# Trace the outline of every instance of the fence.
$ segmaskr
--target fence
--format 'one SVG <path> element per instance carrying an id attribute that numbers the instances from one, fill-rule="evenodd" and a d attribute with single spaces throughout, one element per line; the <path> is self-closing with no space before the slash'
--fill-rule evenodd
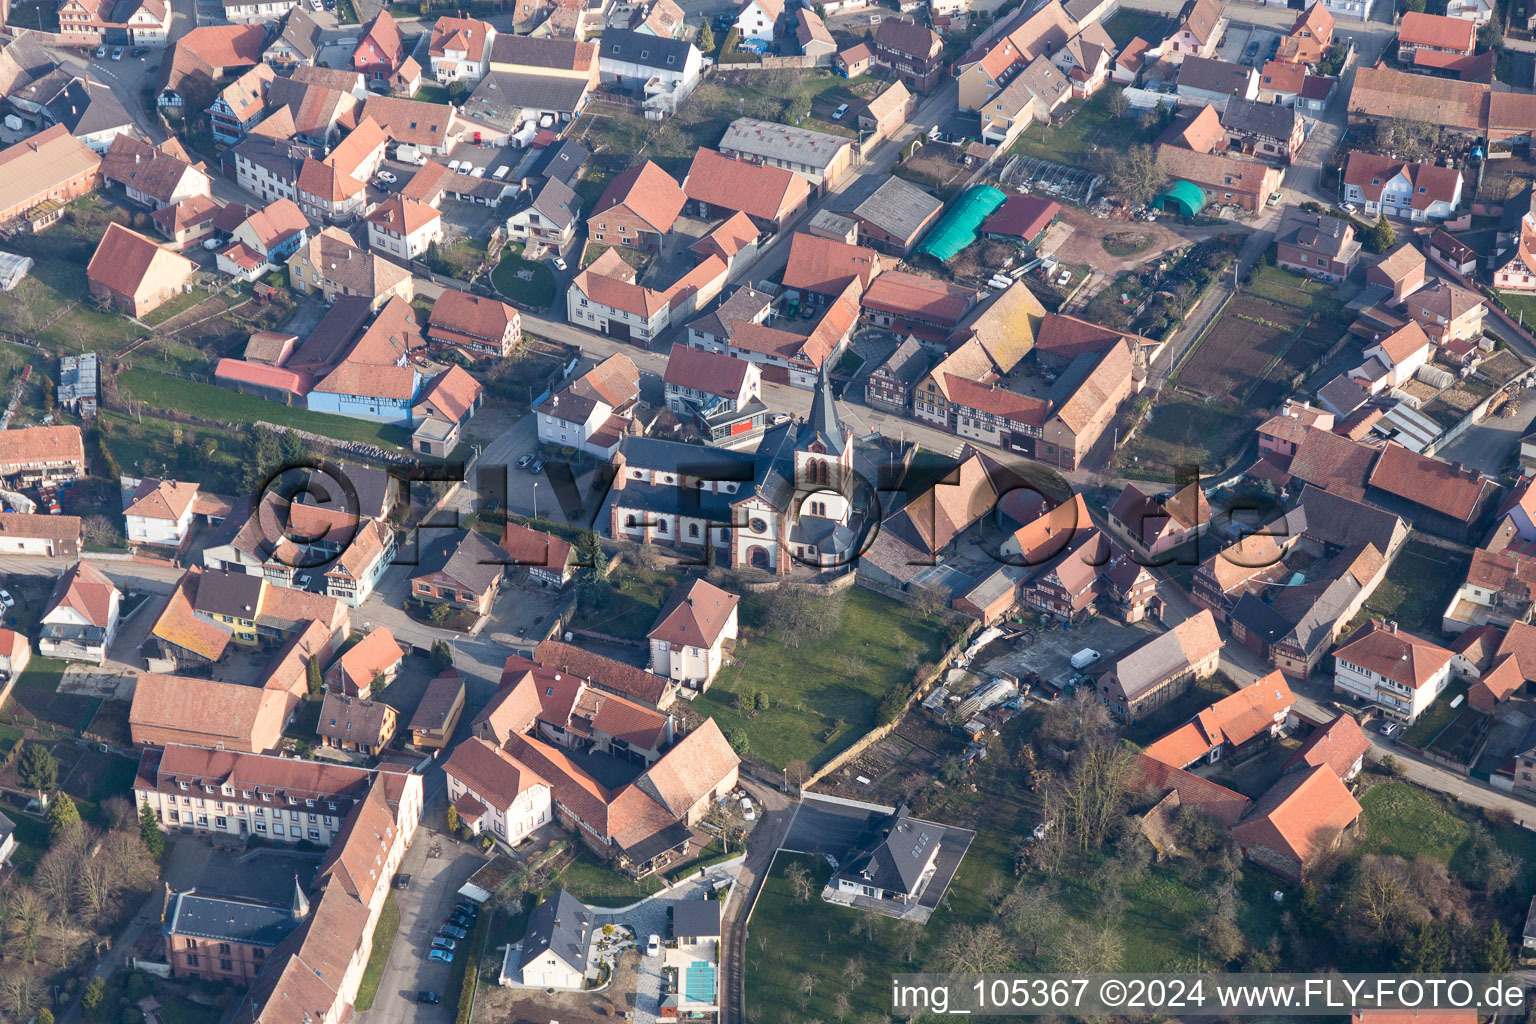
<path id="1" fill-rule="evenodd" d="M 765 71 L 795 69 L 805 69 L 822 67 L 829 68 L 833 66 L 833 53 L 812 56 L 804 55 L 779 57 L 765 56 L 755 61 L 730 62 L 716 65 L 716 70 L 722 72 L 749 71 Z"/>

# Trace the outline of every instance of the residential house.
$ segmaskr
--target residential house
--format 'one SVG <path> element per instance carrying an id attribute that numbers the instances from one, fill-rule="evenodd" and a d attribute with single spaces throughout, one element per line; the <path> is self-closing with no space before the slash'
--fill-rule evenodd
<path id="1" fill-rule="evenodd" d="M 1389 118 L 1400 118 L 1417 123 L 1437 125 L 1454 137 L 1467 140 L 1484 138 L 1488 134 L 1490 90 L 1486 84 L 1430 77 L 1382 66 L 1357 68 L 1355 81 L 1349 95 L 1347 115 L 1351 125 Z M 1330 10 L 1338 13 L 1338 7 L 1331 3 Z M 1361 4 L 1367 0 L 1352 0 Z"/>
<path id="2" fill-rule="evenodd" d="M 1353 226 L 1346 220 L 1322 214 L 1310 213 L 1287 206 L 1275 238 L 1277 249 L 1276 261 L 1280 266 L 1328 281 L 1340 281 L 1354 273 L 1363 245 L 1356 239 Z"/>
<path id="3" fill-rule="evenodd" d="M 980 111 L 988 101 L 999 94 L 1020 70 L 1041 57 L 1047 57 L 1065 45 L 1077 31 L 1077 25 L 1058 0 L 1053 0 L 1043 5 L 1020 10 L 1011 16 L 956 62 L 954 72 L 959 84 L 958 101 L 961 110 Z"/>
<path id="4" fill-rule="evenodd" d="M 1341 713 L 1327 723 L 1315 726 L 1302 744 L 1281 767 L 1282 775 L 1326 765 L 1343 782 L 1347 783 L 1353 780 L 1363 768 L 1365 756 L 1371 748 L 1371 743 L 1354 717 L 1346 713 Z"/>
<path id="5" fill-rule="evenodd" d="M 51 127 L 0 151 L 0 223 L 9 223 L 34 212 L 45 204 L 58 204 L 47 208 L 51 211 L 95 190 L 100 180 L 101 156 L 73 137 L 67 126 L 61 124 Z M 54 218 L 49 214 L 43 214 L 49 224 Z"/>
<path id="6" fill-rule="evenodd" d="M 670 353 L 663 378 L 666 406 L 696 429 L 707 443 L 736 447 L 758 441 L 767 421 L 767 408 L 761 400 L 761 371 L 757 364 L 724 354 L 675 343 Z"/>
<path id="7" fill-rule="evenodd" d="M 430 681 L 407 727 L 412 735 L 411 744 L 421 749 L 442 750 L 450 744 L 463 710 L 465 695 L 465 682 L 463 676 L 455 669 L 450 668 Z"/>
<path id="8" fill-rule="evenodd" d="M 1334 652 L 1334 691 L 1378 706 L 1389 718 L 1412 725 L 1445 688 L 1450 677 L 1452 652 L 1432 642 L 1400 629 L 1395 622 L 1373 619 L 1345 640 Z"/>
<path id="9" fill-rule="evenodd" d="M 261 25 L 204 25 L 190 29 L 172 44 L 161 64 L 157 79 L 157 105 L 161 107 L 203 109 L 213 102 L 219 84 L 260 63 L 266 39 L 265 27 Z"/>
<path id="10" fill-rule="evenodd" d="M 691 212 L 705 220 L 713 220 L 737 211 L 746 214 L 759 231 L 781 231 L 802 215 L 810 204 L 811 187 L 805 178 L 783 169 L 724 156 L 705 147 L 697 151 L 681 187 Z"/>
<path id="11" fill-rule="evenodd" d="M 75 45 L 93 45 L 99 43 L 126 43 L 133 46 L 163 46 L 167 44 L 172 14 L 171 5 L 161 0 L 122 0 L 112 3 L 101 0 L 66 0 L 59 5 L 58 17 L 60 33 L 65 43 Z"/>
<path id="12" fill-rule="evenodd" d="M 393 682 L 403 664 L 404 654 L 400 645 L 386 627 L 380 626 L 370 631 L 358 642 L 343 652 L 339 658 L 326 669 L 323 678 L 327 691 L 341 695 L 366 699 L 374 696 L 375 687 L 381 689 Z"/>
<path id="13" fill-rule="evenodd" d="M 129 135 L 120 135 L 114 139 L 110 147 L 101 159 L 101 176 L 106 184 L 122 184 L 128 200 L 155 210 L 195 196 L 210 196 L 209 176 L 198 166 L 193 166 L 179 142 L 172 139 L 155 147 Z"/>
<path id="14" fill-rule="evenodd" d="M 1209 610 L 1202 610 L 1166 632 L 1150 637 L 1117 656 L 1108 669 L 1098 676 L 1097 689 L 1117 717 L 1131 722 L 1181 696 L 1195 680 L 1206 678 L 1216 670 L 1223 642 Z"/>
<path id="15" fill-rule="evenodd" d="M 1164 58 L 1175 64 L 1180 64 L 1190 57 L 1209 58 L 1215 53 L 1225 33 L 1228 22 L 1222 4 L 1217 0 L 1187 0 L 1178 16 L 1178 25 L 1173 33 L 1161 41 L 1161 50 Z"/>
<path id="16" fill-rule="evenodd" d="M 335 227 L 327 227 L 310 237 L 294 251 L 287 261 L 290 288 L 302 294 L 319 294 L 329 303 L 343 296 L 357 296 L 366 300 L 370 308 L 377 310 L 392 298 L 399 298 L 408 303 L 414 296 L 413 280 L 409 271 L 359 248 L 345 232 Z"/>
<path id="17" fill-rule="evenodd" d="M 1185 181 L 1197 186 L 1206 202 L 1235 205 L 1252 213 L 1262 209 L 1270 196 L 1278 189 L 1283 176 L 1280 169 L 1256 162 L 1240 160 L 1217 154 L 1206 154 L 1166 144 L 1157 147 L 1157 160 L 1164 173 L 1176 181 Z"/>
<path id="18" fill-rule="evenodd" d="M 561 887 L 530 913 L 517 961 L 520 982 L 530 989 L 580 990 L 584 987 L 591 946 L 595 940 L 592 912 Z M 757 10 L 768 0 L 749 0 L 748 9 Z M 520 765 L 514 760 L 514 770 L 522 774 Z"/>
<path id="19" fill-rule="evenodd" d="M 296 700 L 278 688 L 239 685 L 210 679 L 144 672 L 138 674 L 129 713 L 130 738 L 136 747 L 162 747 L 177 743 L 248 753 L 263 753 L 277 749 Z"/>
<path id="20" fill-rule="evenodd" d="M 1137 357 L 1127 340 L 1121 339 L 1100 353 L 1085 353 L 1075 358 L 1054 384 L 1049 397 L 1053 408 L 1043 427 L 1041 440 L 1036 444 L 1035 458 L 1062 469 L 1075 469 L 1083 464 L 1103 436 L 1121 405 L 1140 386 L 1136 376 Z"/>
<path id="21" fill-rule="evenodd" d="M 1424 254 L 1411 242 L 1404 242 L 1382 257 L 1376 265 L 1366 268 L 1366 284 L 1379 285 L 1390 289 L 1391 295 L 1386 302 L 1390 305 L 1398 305 L 1410 294 L 1424 285 L 1427 262 Z"/>
<path id="22" fill-rule="evenodd" d="M 733 24 L 743 39 L 756 40 L 766 43 L 772 43 L 775 37 L 777 24 L 784 11 L 782 0 L 745 0 L 735 17 Z"/>
<path id="23" fill-rule="evenodd" d="M 860 307 L 870 323 L 895 333 L 914 334 L 923 340 L 942 341 L 956 329 L 976 304 L 978 293 L 968 287 L 900 271 L 886 270 L 876 277 L 859 298 Z"/>
<path id="24" fill-rule="evenodd" d="M 1213 763 L 1221 760 L 1240 761 L 1268 748 L 1271 740 L 1283 733 L 1296 699 L 1281 673 L 1275 671 L 1215 702 L 1187 723 L 1156 740 L 1145 749 L 1146 755 L 1176 768 L 1187 769 L 1196 764 Z"/>
<path id="25" fill-rule="evenodd" d="M 823 368 L 843 351 L 859 318 L 856 296 L 860 287 L 856 279 L 828 306 L 807 334 L 766 325 L 774 306 L 769 295 L 749 287 L 738 288 L 712 312 L 688 322 L 688 345 L 759 364 L 764 380 L 809 389 L 819 386 Z"/>
<path id="26" fill-rule="evenodd" d="M 574 447 L 604 459 L 610 458 L 622 437 L 626 434 L 640 396 L 640 374 L 633 361 L 622 353 L 609 357 L 563 388 L 550 394 L 533 409 L 538 417 L 538 436 L 542 443 Z"/>
<path id="27" fill-rule="evenodd" d="M 280 70 L 292 70 L 301 66 L 313 66 L 316 55 L 320 48 L 321 28 L 303 6 L 296 5 L 282 18 L 281 28 L 262 53 L 262 61 Z"/>
<path id="28" fill-rule="evenodd" d="M 1242 849 L 1246 858 L 1293 882 L 1303 882 L 1319 857 L 1337 846 L 1346 830 L 1359 819 L 1362 808 L 1329 766 L 1321 765 L 1285 775 L 1259 798 L 1231 831 L 1233 841 Z"/>
<path id="29" fill-rule="evenodd" d="M 855 282 L 864 290 L 880 274 L 882 267 L 879 254 L 871 249 L 797 231 L 792 237 L 783 278 L 784 286 L 806 293 L 807 302 L 824 303 L 836 300 Z"/>
<path id="30" fill-rule="evenodd" d="M 380 755 L 389 745 L 398 727 L 398 711 L 384 702 L 327 692 L 322 702 L 316 732 L 324 745 L 369 755 Z"/>
<path id="31" fill-rule="evenodd" d="M 500 544 L 508 556 L 510 566 L 526 568 L 530 578 L 543 586 L 562 587 L 574 574 L 576 558 L 573 545 L 560 538 L 508 520 L 505 526 Z"/>
<path id="32" fill-rule="evenodd" d="M 1054 110 L 1068 101 L 1072 95 L 1069 80 L 1049 58 L 1041 55 L 1018 71 L 1001 92 L 991 98 L 980 110 L 982 134 L 981 141 L 1000 149 L 1010 146 L 1029 125 L 1038 121 L 1048 123 Z"/>
<path id="33" fill-rule="evenodd" d="M 351 68 L 364 76 L 371 83 L 389 84 L 401 70 L 408 57 L 399 27 L 391 15 L 386 10 L 380 12 L 366 27 L 358 39 L 350 61 Z"/>
<path id="34" fill-rule="evenodd" d="M 893 813 L 872 818 L 832 877 L 828 885 L 847 899 L 854 896 L 904 907 L 918 901 L 938 869 L 940 851 L 969 841 L 939 824 L 914 818 L 904 803 Z"/>
<path id="35" fill-rule="evenodd" d="M 305 159 L 296 181 L 296 200 L 307 215 L 318 220 L 334 222 L 348 221 L 364 211 L 367 200 L 364 185 L 380 167 L 389 137 L 376 121 L 365 115 L 355 128 L 323 160 Z"/>
<path id="36" fill-rule="evenodd" d="M 609 658 L 575 646 L 551 639 L 539 642 L 533 653 L 534 665 L 577 677 L 596 689 L 623 697 L 630 701 L 663 712 L 674 703 L 677 687 L 669 679 L 652 674 L 643 668 Z M 523 670 L 509 657 L 502 679 L 503 685 L 520 676 Z"/>
<path id="37" fill-rule="evenodd" d="M 1324 3 L 1314 0 L 1297 17 L 1291 28 L 1282 39 L 1277 55 L 1280 60 L 1302 65 L 1314 65 L 1320 62 L 1331 45 L 1336 22 Z"/>
<path id="38" fill-rule="evenodd" d="M 1246 155 L 1272 158 L 1288 164 L 1292 161 L 1305 140 L 1305 121 L 1293 108 L 1234 97 L 1228 100 L 1220 116 L 1220 125 L 1226 131 L 1228 148 L 1238 150 Z"/>
<path id="39" fill-rule="evenodd" d="M 1096 21 L 1085 24 L 1065 45 L 1051 56 L 1052 62 L 1065 73 L 1071 84 L 1073 98 L 1087 98 L 1095 93 L 1110 80 L 1114 54 L 1118 48 L 1102 25 Z"/>
<path id="40" fill-rule="evenodd" d="M 1475 342 L 1481 337 L 1486 306 L 1482 294 L 1438 278 L 1433 283 L 1410 294 L 1405 301 L 1405 311 L 1437 345 L 1447 346 L 1454 342 Z"/>
<path id="41" fill-rule="evenodd" d="M 135 317 L 144 316 L 188 288 L 197 267 L 191 260 L 159 245 L 150 239 L 115 222 L 109 225 L 88 265 L 86 274 L 91 295 L 99 302 Z"/>
<path id="42" fill-rule="evenodd" d="M 1403 63 L 1417 63 L 1419 52 L 1452 54 L 1462 56 L 1471 56 L 1475 49 L 1477 24 L 1472 20 L 1419 12 L 1409 11 L 1404 13 L 1399 24 L 1398 39 L 1398 60 Z"/>
<path id="43" fill-rule="evenodd" d="M 77 561 L 58 578 L 39 621 L 38 652 L 41 656 L 72 661 L 87 661 L 102 664 L 117 633 L 122 595 L 103 572 L 90 562 Z"/>
<path id="44" fill-rule="evenodd" d="M 1128 484 L 1107 514 L 1111 530 L 1144 560 L 1154 564 L 1166 553 L 1201 536 L 1210 523 L 1210 508 L 1198 482 L 1193 482 L 1160 500 L 1142 492 L 1135 484 Z"/>
<path id="45" fill-rule="evenodd" d="M 690 583 L 678 586 L 668 598 L 649 634 L 651 673 L 678 681 L 682 686 L 701 692 L 708 689 L 723 663 L 725 642 L 736 640 L 738 634 L 737 609 L 740 598 L 701 579 L 695 579 Z"/>
<path id="46" fill-rule="evenodd" d="M 197 243 L 212 238 L 223 215 L 223 207 L 208 197 L 196 196 L 156 211 L 151 216 L 151 220 L 157 230 L 167 241 L 170 248 L 176 251 L 184 250 Z"/>
<path id="47" fill-rule="evenodd" d="M 597 332 L 624 339 L 636 338 L 646 345 L 676 320 L 687 317 L 718 295 L 726 280 L 730 265 L 719 255 L 711 251 L 721 240 L 717 233 L 712 244 L 704 248 L 697 244 L 691 248 L 695 256 L 702 257 L 696 265 L 663 292 L 637 283 L 635 270 L 614 250 L 605 251 L 572 280 L 567 290 L 567 318 Z M 834 348 L 840 348 L 844 335 Z"/>
<path id="48" fill-rule="evenodd" d="M 845 77 L 852 78 L 868 74 L 874 62 L 874 48 L 867 42 L 860 42 L 837 53 L 833 62 L 834 68 Z"/>
<path id="49" fill-rule="evenodd" d="M 723 135 L 716 149 L 723 154 L 790 170 L 805 177 L 818 188 L 831 189 L 851 170 L 853 165 L 853 141 L 847 138 L 742 116 L 734 120 Z"/>
<path id="50" fill-rule="evenodd" d="M 444 766 L 449 800 L 463 824 L 479 835 L 492 835 L 514 847 L 553 819 L 550 786 L 496 745 L 474 735 L 458 745 Z M 540 962 L 539 983 L 570 980 L 564 977 L 552 978 L 552 963 Z M 576 983 L 569 987 L 580 987 L 579 973 Z M 576 905 L 584 913 L 587 908 Z"/>
<path id="51" fill-rule="evenodd" d="M 506 358 L 510 356 L 521 340 L 520 312 L 505 303 L 454 289 L 446 289 L 435 301 L 429 314 L 426 336 L 429 347 L 436 345 L 452 346 L 472 359 L 487 356 Z"/>
<path id="52" fill-rule="evenodd" d="M 809 57 L 824 57 L 837 52 L 837 44 L 821 17 L 812 10 L 805 8 L 798 8 L 795 13 L 795 32 L 802 54 Z"/>
<path id="53" fill-rule="evenodd" d="M 1493 6 L 1490 0 L 1449 0 L 1446 7 L 1446 16 L 1468 20 L 1479 26 L 1486 24 L 1490 21 L 1493 15 Z"/>
<path id="54" fill-rule="evenodd" d="M 455 534 L 439 538 L 422 550 L 416 570 L 411 577 L 411 595 L 420 602 L 428 604 L 448 604 L 451 608 L 472 611 L 478 616 L 487 614 L 502 582 L 505 557 L 498 547 L 483 535 L 473 531 L 459 531 Z"/>
<path id="55" fill-rule="evenodd" d="M 1177 94 L 1180 105 L 1202 106 L 1209 103 L 1222 112 L 1231 98 L 1254 101 L 1258 98 L 1260 77 L 1257 69 L 1208 57 L 1195 55 L 1185 57 L 1179 67 L 1177 82 Z M 1197 0 L 1198 3 L 1214 3 L 1214 0 Z"/>
<path id="56" fill-rule="evenodd" d="M 1458 169 L 1430 164 L 1409 163 L 1358 151 L 1350 153 L 1343 177 L 1345 199 L 1360 206 L 1364 213 L 1373 217 L 1381 214 L 1422 223 L 1431 219 L 1442 220 L 1455 216 L 1462 199 L 1463 176 Z"/>
<path id="57" fill-rule="evenodd" d="M 31 659 L 31 644 L 25 636 L 12 630 L 0 630 L 0 679 L 5 680 L 0 685 L 0 689 L 10 689 L 4 684 L 9 683 L 24 672 Z M 0 857 L 1 864 L 4 857 Z"/>
<path id="58" fill-rule="evenodd" d="M 911 412 L 913 394 L 916 384 L 928 374 L 931 357 L 914 336 L 907 336 L 884 362 L 871 371 L 866 379 L 864 396 L 866 404 L 902 413 Z"/>
<path id="59" fill-rule="evenodd" d="M 455 365 L 433 377 L 411 408 L 412 420 L 417 423 L 412 440 L 413 450 L 445 458 L 457 446 L 463 426 L 483 404 L 484 386 L 460 366 Z"/>
<path id="60" fill-rule="evenodd" d="M 625 171 L 612 180 L 587 218 L 592 239 L 596 242 L 648 251 L 659 251 L 663 236 L 668 234 L 688 199 L 675 180 L 648 159 L 643 165 Z"/>
<path id="61" fill-rule="evenodd" d="M 1480 257 L 1474 250 L 1442 229 L 1436 228 L 1430 236 L 1425 246 L 1425 252 L 1428 258 L 1465 278 L 1470 278 L 1476 273 Z"/>
<path id="62" fill-rule="evenodd" d="M 1258 98 L 1259 102 L 1289 107 L 1297 106 L 1305 86 L 1307 75 L 1305 65 L 1287 60 L 1273 59 L 1266 62 L 1261 69 Z M 1320 6 L 1321 0 L 1316 0 L 1313 6 Z"/>
<path id="63" fill-rule="evenodd" d="M 599 41 L 599 73 L 603 83 L 640 93 L 643 97 L 642 110 L 647 118 L 657 120 L 676 112 L 677 108 L 698 86 L 703 72 L 703 56 L 691 42 L 622 28 L 607 28 Z"/>
<path id="64" fill-rule="evenodd" d="M 1385 389 L 1399 386 L 1413 379 L 1418 368 L 1426 364 L 1434 351 L 1426 332 L 1415 322 L 1410 321 L 1402 327 L 1380 339 L 1362 351 L 1366 361 L 1361 366 L 1348 372 L 1348 376 L 1374 395 Z"/>
<path id="65" fill-rule="evenodd" d="M 310 228 L 309 222 L 294 200 L 279 198 L 244 218 L 229 234 L 229 247 L 219 252 L 217 265 L 221 271 L 252 279 L 281 266 L 307 241 Z"/>
<path id="66" fill-rule="evenodd" d="M 15 489 L 35 484 L 67 483 L 86 476 L 83 436 L 79 427 L 74 425 L 57 426 L 13 427 L 0 433 L 0 482 Z"/>
<path id="67" fill-rule="evenodd" d="M 496 29 L 487 22 L 472 17 L 440 16 L 433 26 L 428 48 L 430 71 L 435 81 L 443 86 L 456 81 L 471 84 L 479 82 L 487 73 L 492 45 L 496 36 Z"/>
<path id="68" fill-rule="evenodd" d="M 123 477 L 125 534 L 129 544 L 147 544 L 178 549 L 186 541 L 192 529 L 198 489 L 198 483 L 150 478 L 135 480 Z"/>
<path id="69" fill-rule="evenodd" d="M 874 37 L 875 53 L 874 61 L 876 65 L 887 69 L 914 92 L 925 93 L 934 88 L 944 76 L 945 68 L 943 43 L 937 32 L 901 17 L 887 17 L 882 19 Z"/>
<path id="70" fill-rule="evenodd" d="M 437 211 L 428 205 L 395 194 L 387 198 L 367 214 L 369 248 L 373 251 L 387 253 L 408 261 L 414 260 L 425 254 L 432 245 L 441 243 L 443 239 L 442 217 Z"/>
<path id="71" fill-rule="evenodd" d="M 245 72 L 222 90 L 208 111 L 213 135 L 217 141 L 232 145 L 240 141 L 244 134 L 266 115 L 266 92 L 274 78 L 274 72 L 268 64 L 262 63 Z"/>
<path id="72" fill-rule="evenodd" d="M 557 253 L 563 252 L 574 238 L 580 215 L 581 199 L 568 184 L 551 177 L 542 183 L 528 205 L 514 212 L 507 218 L 506 225 L 509 237 L 530 243 L 549 246 Z"/>

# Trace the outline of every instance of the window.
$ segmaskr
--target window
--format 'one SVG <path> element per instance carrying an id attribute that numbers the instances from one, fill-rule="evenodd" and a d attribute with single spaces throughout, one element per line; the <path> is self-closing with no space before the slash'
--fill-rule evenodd
<path id="1" fill-rule="evenodd" d="M 264 821 L 257 820 L 254 824 L 255 831 L 259 833 L 267 833 L 267 827 Z"/>
<path id="2" fill-rule="evenodd" d="M 320 833 L 318 829 L 314 828 L 310 828 L 308 831 L 308 837 L 311 839 L 320 839 Z"/>
<path id="3" fill-rule="evenodd" d="M 230 944 L 226 942 L 220 942 L 218 948 L 219 955 L 226 955 L 230 954 L 231 950 Z"/>
<path id="4" fill-rule="evenodd" d="M 225 958 L 220 960 L 220 969 L 227 972 L 233 971 L 233 965 L 230 959 Z"/>
<path id="5" fill-rule="evenodd" d="M 186 958 L 187 965 L 190 967 L 198 967 L 200 962 L 198 954 L 188 954 Z M 189 940 L 189 944 L 193 941 Z"/>

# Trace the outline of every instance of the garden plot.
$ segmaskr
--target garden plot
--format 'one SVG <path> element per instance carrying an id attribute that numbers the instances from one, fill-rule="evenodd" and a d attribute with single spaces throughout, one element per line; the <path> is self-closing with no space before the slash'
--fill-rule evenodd
<path id="1" fill-rule="evenodd" d="M 84 665 L 71 664 L 64 671 L 58 689 L 59 693 L 100 698 L 131 699 L 137 679 L 137 671 L 118 672 Z"/>
<path id="2" fill-rule="evenodd" d="M 1178 385 L 1199 396 L 1235 405 L 1274 406 L 1284 395 L 1290 378 L 1331 344 L 1331 339 L 1308 311 L 1243 294 L 1231 302 L 1178 373 Z"/>
<path id="3" fill-rule="evenodd" d="M 1014 157 L 1004 168 L 999 178 L 1003 183 L 1030 192 L 1046 195 L 1080 205 L 1087 205 L 1103 178 L 1094 171 L 1062 164 L 1036 157 Z"/>

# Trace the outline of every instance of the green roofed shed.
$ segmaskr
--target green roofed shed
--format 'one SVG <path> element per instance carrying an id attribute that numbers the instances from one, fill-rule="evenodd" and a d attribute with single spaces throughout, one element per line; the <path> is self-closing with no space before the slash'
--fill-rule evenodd
<path id="1" fill-rule="evenodd" d="M 1153 205 L 1159 210 L 1187 217 L 1197 216 L 1206 204 L 1207 200 L 1203 191 L 1196 185 L 1186 180 L 1174 180 L 1166 190 L 1154 198 Z"/>
<path id="2" fill-rule="evenodd" d="M 916 251 L 929 254 L 943 262 L 947 262 L 976 240 L 981 224 L 1006 201 L 1006 195 L 994 186 L 975 186 L 966 191 L 939 221 Z"/>

